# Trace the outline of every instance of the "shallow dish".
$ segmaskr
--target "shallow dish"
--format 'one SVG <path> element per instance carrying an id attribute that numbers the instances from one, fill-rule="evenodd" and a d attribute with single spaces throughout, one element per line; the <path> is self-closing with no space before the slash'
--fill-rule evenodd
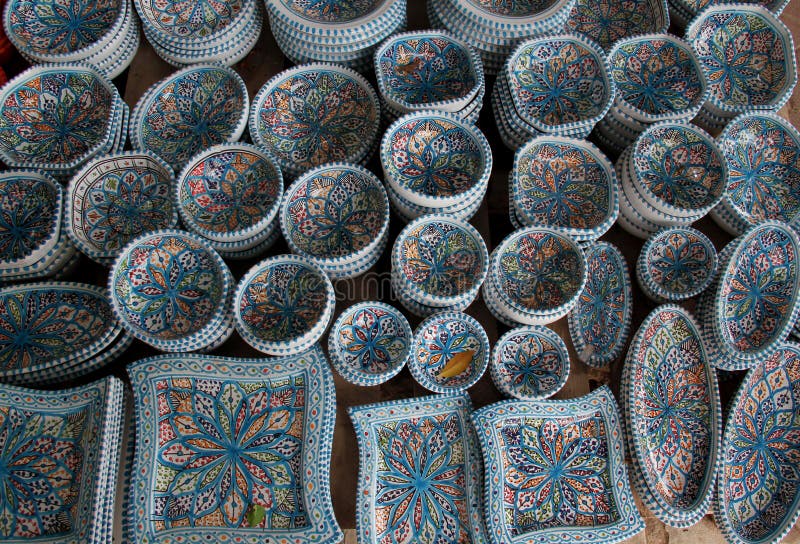
<path id="1" fill-rule="evenodd" d="M 634 35 L 652 33 L 665 33 L 669 26 L 669 14 L 666 0 L 628 0 L 620 1 L 598 0 L 577 0 L 565 25 L 566 30 L 575 33 L 595 42 L 607 51 L 618 41 Z"/>

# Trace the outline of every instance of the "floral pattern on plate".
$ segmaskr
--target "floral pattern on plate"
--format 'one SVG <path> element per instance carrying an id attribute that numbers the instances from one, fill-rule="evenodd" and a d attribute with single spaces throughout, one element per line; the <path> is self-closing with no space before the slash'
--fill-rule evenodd
<path id="1" fill-rule="evenodd" d="M 573 8 L 565 28 L 594 41 L 607 50 L 617 41 L 633 35 L 644 33 L 662 32 L 666 30 L 666 16 L 664 12 L 665 6 L 656 0 L 578 0 Z"/>
<path id="2" fill-rule="evenodd" d="M 507 395 L 519 399 L 536 400 L 546 398 L 553 395 L 565 384 L 568 377 L 570 365 L 566 345 L 559 335 L 543 326 L 512 329 L 500 338 L 494 348 L 491 363 L 491 375 L 496 386 Z"/>
<path id="3" fill-rule="evenodd" d="M 135 0 L 135 4 L 146 23 L 156 28 L 166 36 L 185 39 L 198 39 L 222 32 L 226 28 L 230 26 L 240 12 L 244 10 L 245 2 L 241 0 L 196 0 L 189 2 L 178 0 Z"/>
<path id="4" fill-rule="evenodd" d="M 51 180 L 34 173 L 20 172 L 12 176 L 7 175 L 0 178 L 0 260 L 9 263 L 32 256 L 53 237 L 60 218 L 58 186 Z"/>
<path id="5" fill-rule="evenodd" d="M 555 0 L 467 0 L 468 2 L 489 13 L 503 17 L 528 17 L 536 15 L 545 11 L 551 7 L 555 2 Z"/>
<path id="6" fill-rule="evenodd" d="M 676 227 L 658 233 L 652 237 L 642 250 L 643 256 L 640 273 L 647 285 L 653 283 L 656 290 L 654 294 L 672 300 L 676 300 L 690 297 L 705 289 L 714 278 L 717 267 L 717 254 L 712 242 L 701 232 L 688 227 Z"/>
<path id="7" fill-rule="evenodd" d="M 385 0 L 280 0 L 278 1 L 300 17 L 316 23 L 345 23 L 366 16 L 377 8 Z"/>

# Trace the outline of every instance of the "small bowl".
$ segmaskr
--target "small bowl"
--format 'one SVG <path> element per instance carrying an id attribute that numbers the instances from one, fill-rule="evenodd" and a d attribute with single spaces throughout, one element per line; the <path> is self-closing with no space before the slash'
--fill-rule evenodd
<path id="1" fill-rule="evenodd" d="M 356 385 L 369 386 L 378 385 L 387 381 L 400 372 L 410 356 L 413 333 L 407 320 L 402 313 L 392 306 L 380 302 L 370 301 L 356 304 L 345 310 L 334 323 L 328 338 L 328 349 L 331 360 L 336 371 L 347 381 Z"/>
<path id="2" fill-rule="evenodd" d="M 614 83 L 610 76 L 605 53 L 597 44 L 576 35 L 563 34 L 525 41 L 516 48 L 506 62 L 505 73 L 514 107 L 519 117 L 536 130 L 547 133 L 585 127 L 591 127 L 605 115 L 613 102 L 615 91 Z"/>
<path id="3" fill-rule="evenodd" d="M 490 348 L 487 334 L 481 325 L 475 318 L 460 312 L 439 312 L 423 320 L 415 331 L 411 354 L 408 364 L 410 372 L 416 381 L 428 390 L 439 393 L 449 393 L 467 390 L 481 378 L 487 367 L 490 355 Z M 474 351 L 473 356 L 465 371 L 453 377 L 440 377 L 439 375 L 454 355 L 469 350 Z"/>
<path id="4" fill-rule="evenodd" d="M 567 381 L 570 369 L 570 362 L 566 345 L 558 334 L 545 326 L 529 326 L 512 329 L 502 336 L 495 345 L 492 352 L 490 370 L 492 379 L 497 388 L 507 396 L 523 400 L 539 400 L 547 398 L 558 392 Z"/>
<path id="5" fill-rule="evenodd" d="M 463 121 L 456 115 L 443 112 L 425 111 L 408 114 L 400 118 L 387 129 L 381 143 L 380 159 L 387 182 L 402 197 L 419 206 L 441 208 L 457 205 L 485 193 L 492 170 L 493 159 L 489 143 L 483 133 L 473 125 Z"/>
<path id="6" fill-rule="evenodd" d="M 603 0 L 577 0 L 564 27 L 567 31 L 575 33 L 595 42 L 607 51 L 618 41 L 634 35 L 666 32 L 669 26 L 669 13 L 666 0 L 627 0 L 623 1 Z"/>
<path id="7" fill-rule="evenodd" d="M 236 330 L 247 343 L 259 351 L 272 355 L 293 355 L 305 351 L 322 337 L 330 322 L 335 304 L 335 295 L 331 281 L 322 269 L 307 258 L 297 255 L 280 255 L 265 259 L 250 269 L 240 281 L 235 293 L 233 311 L 236 322 Z"/>
<path id="8" fill-rule="evenodd" d="M 539 226 L 549 228 L 569 235 L 580 241 L 593 240 L 603 235 L 613 224 L 619 214 L 618 183 L 614 167 L 605 155 L 595 146 L 588 141 L 552 136 L 542 136 L 531 139 L 515 153 L 511 178 L 513 206 L 518 221 L 526 226 Z"/>
<path id="9" fill-rule="evenodd" d="M 381 95 L 388 103 L 401 110 L 435 109 L 457 113 L 474 98 L 484 84 L 484 76 L 480 58 L 472 48 L 448 32 L 437 31 L 415 31 L 395 34 L 385 41 L 374 53 L 375 71 Z"/>
<path id="10" fill-rule="evenodd" d="M 243 143 L 228 143 L 217 145 L 202 151 L 191 159 L 178 177 L 175 187 L 175 196 L 182 219 L 189 229 L 212 241 L 223 242 L 235 242 L 249 239 L 268 229 L 277 216 L 283 191 L 283 177 L 273 157 L 252 145 Z"/>
<path id="11" fill-rule="evenodd" d="M 744 4 L 726 4 L 709 7 L 701 12 L 687 27 L 686 38 L 694 48 L 710 82 L 709 104 L 727 116 L 758 110 L 776 111 L 784 105 L 791 95 L 797 81 L 797 72 L 794 46 L 791 32 L 776 16 L 763 7 Z"/>
<path id="12" fill-rule="evenodd" d="M 691 227 L 675 227 L 660 231 L 648 239 L 642 248 L 636 266 L 637 280 L 644 293 L 650 298 L 659 303 L 681 301 L 695 296 L 708 288 L 716 274 L 718 261 L 716 249 L 711 241 L 705 234 Z"/>
<path id="13" fill-rule="evenodd" d="M 391 259 L 392 275 L 409 297 L 424 305 L 438 307 L 452 306 L 474 298 L 487 275 L 489 258 L 486 244 L 479 232 L 469 223 L 448 215 L 434 214 L 423 216 L 409 223 L 398 236 L 394 243 Z"/>

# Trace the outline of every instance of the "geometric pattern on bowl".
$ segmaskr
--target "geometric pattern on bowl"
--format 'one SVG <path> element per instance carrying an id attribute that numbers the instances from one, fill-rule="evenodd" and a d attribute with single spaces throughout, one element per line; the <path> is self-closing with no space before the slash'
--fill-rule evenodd
<path id="1" fill-rule="evenodd" d="M 468 394 L 461 392 L 350 407 L 348 412 L 355 428 L 358 440 L 360 461 L 356 513 L 356 522 L 359 541 L 366 544 L 409 542 L 469 542 L 482 543 L 486 540 L 482 505 L 483 497 L 483 477 L 480 451 L 469 416 L 473 406 Z"/>
<path id="2" fill-rule="evenodd" d="M 692 44 L 707 75 L 710 89 L 709 99 L 712 105 L 723 112 L 735 114 L 753 110 L 778 110 L 789 97 L 797 81 L 795 52 L 791 33 L 779 19 L 763 7 L 752 5 L 722 5 L 709 7 L 697 16 L 687 27 L 686 38 Z"/>
<path id="3" fill-rule="evenodd" d="M 668 34 L 653 34 L 626 39 L 616 44 L 609 53 L 610 70 L 617 89 L 617 102 L 624 112 L 643 122 L 651 122 L 669 119 L 691 119 L 704 103 L 708 95 L 706 78 L 701 65 L 690 45 L 685 41 Z"/>
<path id="4" fill-rule="evenodd" d="M 721 151 L 727 163 L 729 173 L 724 199 L 737 214 L 752 225 L 765 220 L 776 220 L 794 224 L 800 213 L 800 133 L 787 121 L 771 112 L 745 114 L 731 121 L 717 140 Z"/>
<path id="5" fill-rule="evenodd" d="M 611 543 L 632 537 L 644 529 L 644 522 L 639 513 L 629 486 L 624 459 L 624 444 L 616 401 L 608 387 L 604 385 L 588 395 L 572 400 L 542 400 L 534 402 L 514 400 L 497 402 L 472 413 L 471 418 L 476 428 L 484 458 L 486 494 L 485 515 L 492 522 L 487 528 L 492 544 L 552 543 L 570 541 L 590 544 Z"/>
<path id="6" fill-rule="evenodd" d="M 143 22 L 146 26 L 155 30 L 166 38 L 170 38 L 179 41 L 207 41 L 220 34 L 227 29 L 232 29 L 237 16 L 245 10 L 246 0 L 230 0 L 218 1 L 202 0 L 198 2 L 184 2 L 180 0 L 134 0 L 134 4 Z"/>
<path id="7" fill-rule="evenodd" d="M 342 25 L 341 29 L 347 29 L 346 22 L 356 26 L 354 21 L 369 16 L 375 17 L 387 8 L 383 6 L 393 4 L 394 2 L 383 0 L 350 0 L 331 2 L 310 2 L 302 0 L 279 0 L 272 4 L 283 9 L 280 13 L 288 13 L 311 27 L 325 28 L 326 24 L 337 24 Z"/>
<path id="8" fill-rule="evenodd" d="M 797 469 L 800 458 L 800 363 L 800 347 L 796 344 L 783 344 L 775 354 L 762 361 L 747 374 L 731 406 L 720 453 L 721 465 L 717 484 L 714 517 L 725 538 L 730 542 L 752 543 L 761 542 L 779 542 L 790 530 L 800 516 L 800 484 Z"/>
<path id="9" fill-rule="evenodd" d="M 660 306 L 645 319 L 635 336 L 624 367 L 621 389 L 623 407 L 628 424 L 628 451 L 633 460 L 635 486 L 648 508 L 663 522 L 676 527 L 687 527 L 699 521 L 708 511 L 717 474 L 717 458 L 721 436 L 721 408 L 715 372 L 711 366 L 701 333 L 692 316 L 678 306 Z"/>
<path id="10" fill-rule="evenodd" d="M 598 238 L 611 227 L 618 214 L 617 178 L 612 164 L 600 150 L 586 141 L 552 136 L 540 136 L 530 140 L 515 153 L 512 175 L 514 208 L 518 218 L 525 225 L 546 227 L 571 235 L 579 240 Z"/>
<path id="11" fill-rule="evenodd" d="M 404 315 L 392 306 L 379 302 L 362 302 L 344 310 L 332 327 L 328 340 L 328 350 L 333 366 L 342 377 L 349 382 L 359 385 L 377 385 L 386 381 L 401 371 L 410 354 L 413 335 L 409 324 Z"/>
<path id="12" fill-rule="evenodd" d="M 630 331 L 633 303 L 630 274 L 624 257 L 618 248 L 607 242 L 595 242 L 586 252 L 587 282 L 575 306 L 568 315 L 568 325 L 571 338 L 579 359 L 589 366 L 596 368 L 605 367 L 619 356 L 624 348 Z"/>
<path id="13" fill-rule="evenodd" d="M 564 29 L 594 41 L 607 51 L 618 41 L 634 35 L 645 33 L 664 33 L 669 25 L 669 17 L 666 0 L 577 0 Z"/>
<path id="14" fill-rule="evenodd" d="M 251 544 L 270 542 L 311 542 L 330 544 L 340 541 L 343 536 L 334 516 L 330 495 L 329 471 L 336 401 L 332 373 L 319 346 L 298 356 L 282 358 L 246 359 L 190 355 L 153 357 L 133 363 L 128 368 L 135 396 L 137 442 L 132 485 L 131 526 L 136 543 L 163 544 L 182 542 L 236 542 Z"/>
<path id="15" fill-rule="evenodd" d="M 572 127 L 591 126 L 605 115 L 611 105 L 614 95 L 614 84 L 610 78 L 605 53 L 594 43 L 576 35 L 565 34 L 525 42 L 516 49 L 509 58 L 506 65 L 506 76 L 514 107 L 521 118 L 535 129 L 545 132 Z"/>
<path id="16" fill-rule="evenodd" d="M 164 161 L 149 151 L 141 151 L 106 155 L 93 159 L 77 174 L 72 178 L 68 186 L 66 219 L 67 233 L 80 250 L 95 260 L 112 260 L 130 241 L 141 233 L 175 227 L 178 217 L 172 194 L 174 172 Z"/>
<path id="17" fill-rule="evenodd" d="M 558 334 L 545 326 L 529 326 L 513 329 L 502 336 L 495 345 L 491 357 L 490 371 L 493 382 L 507 396 L 523 400 L 537 400 L 547 398 L 558 392 L 568 380 L 570 364 L 566 345 Z"/>
<path id="18" fill-rule="evenodd" d="M 277 214 L 283 190 L 283 177 L 273 158 L 263 151 L 249 144 L 241 143 L 218 144 L 201 152 L 190 160 L 178 178 L 176 186 L 176 198 L 183 221 L 194 231 L 209 239 L 221 242 L 243 240 L 256 235 L 268 228 Z"/>

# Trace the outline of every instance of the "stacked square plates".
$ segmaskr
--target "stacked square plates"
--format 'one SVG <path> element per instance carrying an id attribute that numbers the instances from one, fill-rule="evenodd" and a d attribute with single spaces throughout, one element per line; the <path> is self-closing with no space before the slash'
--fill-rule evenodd
<path id="1" fill-rule="evenodd" d="M 138 19 L 129 0 L 112 0 L 63 2 L 52 0 L 12 0 L 6 3 L 3 20 L 3 27 L 10 40 L 25 59 L 32 63 L 80 62 L 90 64 L 110 79 L 116 77 L 130 65 L 140 43 Z"/>
<path id="2" fill-rule="evenodd" d="M 515 2 L 507 0 L 429 0 L 428 11 L 431 26 L 447 29 L 477 50 L 481 56 L 486 74 L 493 75 L 500 73 L 505 60 L 519 42 L 535 37 L 539 37 L 558 33 L 562 31 L 576 0 L 545 0 L 526 2 Z"/>
<path id="3" fill-rule="evenodd" d="M 406 0 L 369 0 L 361 2 L 310 2 L 294 0 L 265 0 L 271 29 L 279 47 L 286 57 L 296 64 L 319 62 L 332 62 L 346 66 L 362 73 L 368 72 L 372 66 L 372 56 L 379 43 L 389 36 L 404 29 L 406 24 Z"/>
<path id="4" fill-rule="evenodd" d="M 225 0 L 200 4 L 178 0 L 133 0 L 141 19 L 145 37 L 160 57 L 173 66 L 180 67 L 198 63 L 217 63 L 230 66 L 242 60 L 256 44 L 263 26 L 263 11 L 260 0 Z"/>

